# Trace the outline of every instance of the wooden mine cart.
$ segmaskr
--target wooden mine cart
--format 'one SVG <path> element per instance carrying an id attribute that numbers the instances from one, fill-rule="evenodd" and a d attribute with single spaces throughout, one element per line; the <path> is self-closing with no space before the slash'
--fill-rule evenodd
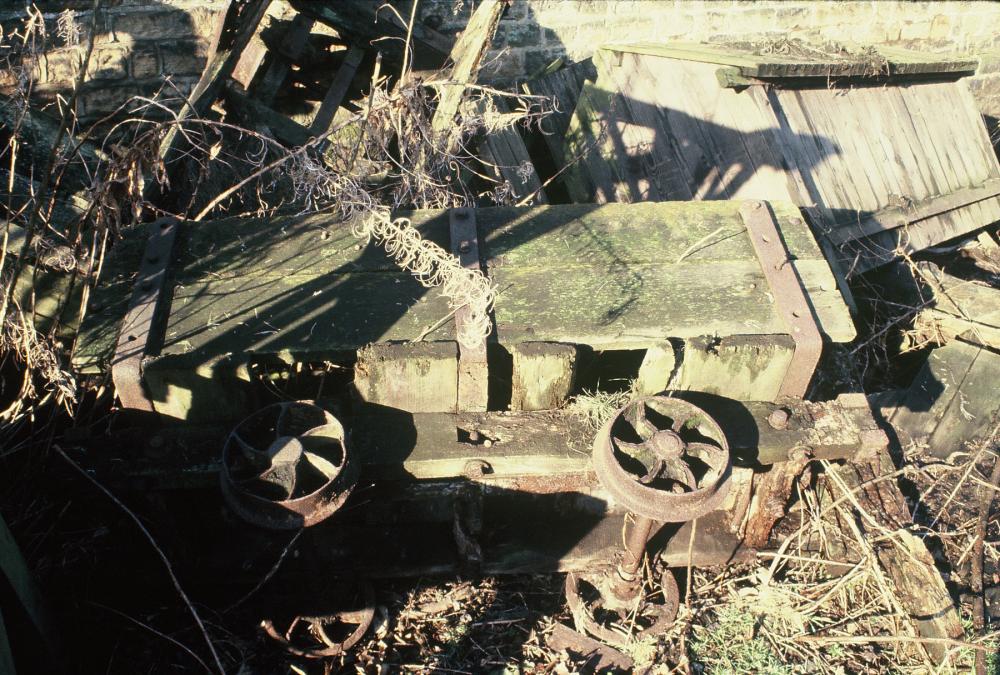
<path id="1" fill-rule="evenodd" d="M 853 340 L 853 324 L 829 267 L 796 206 L 786 203 L 717 201 L 417 211 L 407 215 L 424 237 L 485 272 L 497 290 L 492 335 L 480 345 L 461 345 L 454 337 L 462 312 L 453 313 L 440 290 L 423 288 L 372 243 L 358 242 L 348 224 L 320 215 L 262 219 L 235 218 L 205 223 L 156 222 L 121 243 L 89 310 L 74 362 L 80 373 L 112 374 L 121 402 L 150 416 L 92 454 L 121 485 L 173 494 L 178 514 L 218 499 L 219 474 L 229 511 L 258 527 L 194 515 L 184 520 L 200 542 L 199 564 L 211 565 L 235 551 L 267 551 L 276 544 L 266 528 L 310 527 L 313 557 L 325 572 L 352 571 L 372 576 L 475 570 L 490 573 L 533 571 L 593 572 L 618 559 L 627 514 L 637 514 L 629 539 L 641 560 L 647 538 L 667 566 L 688 559 L 687 520 L 699 516 L 693 564 L 723 563 L 765 543 L 799 474 L 812 457 L 841 458 L 886 447 L 862 394 L 819 403 L 803 400 L 825 345 Z M 646 447 L 655 466 L 689 485 L 677 509 L 647 509 L 643 489 L 615 449 Z M 585 389 L 607 388 L 615 380 L 636 380 L 635 397 L 671 392 L 629 404 L 597 433 L 567 402 Z M 292 481 L 278 497 L 248 488 L 249 480 L 267 476 Z M 584 577 L 570 576 L 569 598 L 577 597 Z M 763 484 L 754 476 L 778 462 Z M 265 466 L 249 466 L 247 457 L 265 458 Z"/>

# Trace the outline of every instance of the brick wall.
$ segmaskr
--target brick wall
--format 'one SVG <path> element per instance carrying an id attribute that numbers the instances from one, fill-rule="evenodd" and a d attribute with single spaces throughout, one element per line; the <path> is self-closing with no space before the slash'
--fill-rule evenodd
<path id="1" fill-rule="evenodd" d="M 755 2 L 688 0 L 515 0 L 503 18 L 485 78 L 495 81 L 508 81 L 529 76 L 559 56 L 574 60 L 587 57 L 597 45 L 610 42 L 681 39 L 707 42 L 792 37 L 808 40 L 887 44 L 981 56 L 983 64 L 972 85 L 983 112 L 1000 118 L 1000 2 L 937 2 L 766 0 Z M 80 107 L 85 118 L 103 114 L 136 93 L 150 94 L 168 77 L 184 93 L 192 87 L 203 67 L 218 12 L 224 8 L 225 0 L 108 0 L 98 19 L 97 47 Z M 65 89 L 79 69 L 84 47 L 64 45 L 54 36 L 54 46 L 39 60 L 40 91 L 50 93 Z M 474 0 L 420 0 L 419 15 L 425 23 L 452 35 L 463 28 L 475 4 Z M 68 7 L 77 10 L 77 22 L 84 30 L 90 24 L 92 0 L 55 0 L 35 3 L 45 14 L 53 37 L 58 12 Z M 6 30 L 24 13 L 16 9 L 0 9 L 0 22 Z M 409 0 L 395 3 L 406 17 Z"/>
<path id="2" fill-rule="evenodd" d="M 983 112 L 1000 118 L 1000 2 L 924 2 L 873 0 L 861 2 L 810 0 L 762 0 L 754 2 L 687 0 L 515 0 L 501 21 L 497 47 L 491 55 L 496 58 L 487 76 L 500 80 L 529 76 L 560 56 L 574 61 L 589 56 L 597 44 L 651 40 L 680 40 L 714 42 L 739 41 L 787 37 L 814 42 L 849 42 L 892 45 L 939 52 L 979 55 L 984 63 L 971 84 Z M 443 32 L 454 33 L 464 26 L 474 4 L 469 0 L 420 0 L 420 17 Z"/>
<path id="3" fill-rule="evenodd" d="M 218 11 L 223 3 L 211 0 L 120 0 L 99 12 L 94 49 L 85 85 L 79 98 L 78 113 L 85 119 L 107 114 L 135 94 L 149 95 L 158 90 L 167 76 L 181 94 L 187 94 L 197 81 L 205 62 Z M 45 15 L 48 49 L 39 58 L 36 70 L 36 92 L 43 98 L 50 98 L 68 88 L 77 76 L 82 65 L 92 20 L 92 1 L 65 0 L 34 3 Z M 74 10 L 75 20 L 80 32 L 80 41 L 77 45 L 67 44 L 57 33 L 58 12 L 68 8 Z M 7 35 L 25 14 L 15 9 L 0 10 L 0 21 Z"/>

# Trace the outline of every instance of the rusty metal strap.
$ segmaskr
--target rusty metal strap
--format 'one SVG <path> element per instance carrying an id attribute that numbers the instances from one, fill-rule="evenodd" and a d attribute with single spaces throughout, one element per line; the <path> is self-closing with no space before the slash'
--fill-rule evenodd
<path id="1" fill-rule="evenodd" d="M 794 353 L 779 391 L 779 396 L 804 397 L 822 353 L 823 339 L 806 296 L 804 288 L 791 262 L 790 254 L 783 241 L 771 208 L 765 201 L 748 201 L 740 208 L 740 213 L 772 294 L 775 308 L 786 326 L 795 343 Z"/>
<path id="2" fill-rule="evenodd" d="M 457 411 L 483 411 L 487 410 L 488 388 L 487 355 L 486 338 L 472 348 L 459 343 L 458 394 Z M 477 228 L 474 208 L 457 208 L 451 210 L 449 215 L 451 251 L 466 269 L 481 270 L 479 253 Z M 464 322 L 470 320 L 472 311 L 470 307 L 466 306 L 457 310 L 455 316 L 455 333 L 461 333 Z"/>
<path id="3" fill-rule="evenodd" d="M 152 401 L 142 384 L 142 361 L 155 347 L 151 334 L 165 283 L 167 270 L 180 223 L 175 219 L 166 218 L 149 223 L 146 248 L 138 270 L 128 308 L 122 323 L 116 346 L 111 369 L 113 382 L 122 407 L 154 411 Z"/>

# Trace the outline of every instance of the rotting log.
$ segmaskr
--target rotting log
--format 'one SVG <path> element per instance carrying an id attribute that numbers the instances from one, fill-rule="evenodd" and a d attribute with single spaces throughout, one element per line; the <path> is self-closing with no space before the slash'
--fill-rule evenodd
<path id="1" fill-rule="evenodd" d="M 886 449 L 878 452 L 860 453 L 844 465 L 830 468 L 827 484 L 831 499 L 843 499 L 835 514 L 844 531 L 857 530 L 872 547 L 882 570 L 890 582 L 896 599 L 907 614 L 918 636 L 934 640 L 962 638 L 964 632 L 958 612 L 931 555 L 923 541 L 908 529 L 913 524 L 910 511 L 894 477 L 895 467 Z M 948 644 L 929 642 L 921 646 L 938 664 L 945 659 Z"/>
<path id="2" fill-rule="evenodd" d="M 740 533 L 746 546 L 756 549 L 766 548 L 775 524 L 784 516 L 796 486 L 808 482 L 810 474 L 809 466 L 810 460 L 808 451 L 799 449 L 793 459 L 772 465 L 768 471 L 754 474 L 750 490 L 750 502 L 743 520 Z"/>

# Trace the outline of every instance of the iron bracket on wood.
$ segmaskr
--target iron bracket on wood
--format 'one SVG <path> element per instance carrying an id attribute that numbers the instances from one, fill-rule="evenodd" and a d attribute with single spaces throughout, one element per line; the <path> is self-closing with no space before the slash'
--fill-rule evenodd
<path id="1" fill-rule="evenodd" d="M 149 224 L 146 247 L 136 278 L 128 308 L 123 320 L 117 342 L 111 368 L 112 378 L 119 399 L 123 407 L 150 411 L 154 410 L 152 400 L 142 385 L 142 362 L 153 346 L 150 337 L 164 288 L 167 271 L 180 223 L 176 219 L 164 218 Z"/>
<path id="2" fill-rule="evenodd" d="M 794 268 L 790 254 L 782 238 L 770 206 L 764 201 L 747 201 L 739 210 L 774 299 L 774 305 L 795 343 L 795 350 L 778 395 L 800 398 L 804 398 L 822 352 L 823 339 L 801 282 Z"/>
<path id="3" fill-rule="evenodd" d="M 458 392 L 457 411 L 486 411 L 488 396 L 488 378 L 486 338 L 472 348 L 459 342 Z M 481 270 L 478 243 L 478 236 L 474 209 L 468 208 L 457 208 L 451 210 L 449 215 L 451 251 L 466 269 Z M 463 324 L 471 318 L 472 309 L 466 305 L 457 310 L 455 316 L 455 325 L 456 333 L 461 333 Z"/>

